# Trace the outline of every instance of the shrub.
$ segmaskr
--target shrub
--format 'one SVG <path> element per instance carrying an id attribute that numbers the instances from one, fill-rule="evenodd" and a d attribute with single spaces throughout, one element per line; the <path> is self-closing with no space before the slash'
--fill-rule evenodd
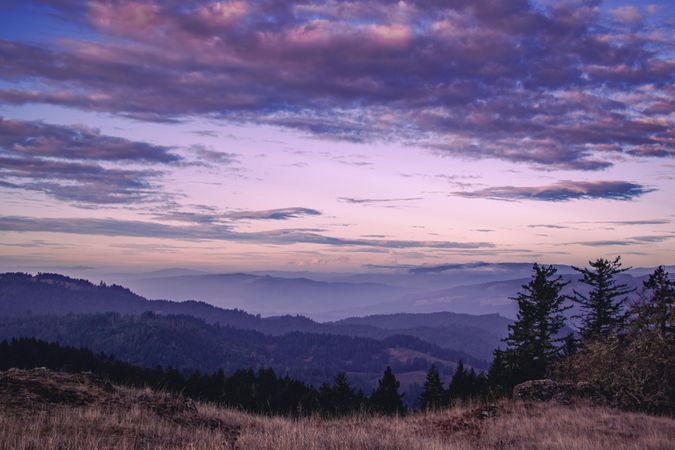
<path id="1" fill-rule="evenodd" d="M 605 339 L 587 343 L 579 352 L 564 359 L 554 367 L 554 376 L 565 381 L 587 382 L 602 399 L 611 405 L 625 409 L 638 410 L 671 415 L 675 413 L 675 341 L 654 331 L 644 331 L 628 334 L 611 336 Z"/>

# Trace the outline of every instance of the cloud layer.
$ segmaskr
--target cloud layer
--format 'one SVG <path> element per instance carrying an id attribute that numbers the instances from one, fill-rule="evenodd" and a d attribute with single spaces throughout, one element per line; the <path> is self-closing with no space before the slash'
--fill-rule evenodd
<path id="1" fill-rule="evenodd" d="M 512 201 L 525 200 L 548 201 L 561 201 L 589 199 L 632 200 L 655 190 L 638 184 L 619 181 L 598 181 L 592 182 L 570 181 L 563 181 L 549 185 L 520 187 L 512 186 L 491 187 L 474 191 L 465 191 L 455 192 L 454 195 L 470 198 L 481 198 Z M 547 227 L 558 228 L 550 225 Z M 545 225 L 533 225 L 537 226 L 547 226 Z"/>
<path id="2" fill-rule="evenodd" d="M 283 245 L 302 243 L 339 247 L 368 247 L 388 249 L 422 248 L 435 249 L 471 249 L 494 248 L 494 244 L 487 242 L 461 242 L 371 239 L 352 239 L 327 236 L 306 230 L 286 229 L 248 233 L 235 231 L 224 225 L 206 225 L 176 226 L 153 222 L 109 219 L 49 218 L 35 218 L 19 216 L 0 216 L 0 231 L 23 232 L 42 232 L 110 236 L 161 238 L 194 241 L 200 240 L 265 243 Z"/>
<path id="3" fill-rule="evenodd" d="M 218 212 L 214 211 L 202 212 L 171 211 L 158 214 L 154 214 L 154 217 L 161 220 L 167 220 L 188 223 L 215 224 L 246 220 L 286 220 L 309 216 L 317 216 L 322 214 L 316 209 L 300 207 L 289 207 L 287 208 L 281 208 L 265 210 L 250 210 L 240 211 Z"/>
<path id="4" fill-rule="evenodd" d="M 143 120 L 170 121 L 193 115 L 219 116 L 234 121 L 276 124 L 331 138 L 359 141 L 393 139 L 427 146 L 442 154 L 498 159 L 560 169 L 597 170 L 611 166 L 616 156 L 651 157 L 673 156 L 675 141 L 672 122 L 674 66 L 667 39 L 673 21 L 648 26 L 647 12 L 621 7 L 604 16 L 595 0 L 553 2 L 545 9 L 523 0 L 499 0 L 391 2 L 387 0 L 306 2 L 300 1 L 256 0 L 241 2 L 126 0 L 72 2 L 46 1 L 57 13 L 92 30 L 96 40 L 65 39 L 51 46 L 0 39 L 0 77 L 10 84 L 0 89 L 0 101 L 17 104 L 40 102 L 115 113 Z"/>
<path id="5" fill-rule="evenodd" d="M 0 117 L 0 149 L 24 157 L 44 157 L 74 160 L 120 161 L 152 163 L 165 163 L 176 162 L 180 160 L 179 156 L 172 153 L 170 148 L 101 134 L 98 130 L 83 126 L 64 126 L 48 124 L 36 121 L 23 121 L 4 118 Z"/>
<path id="6" fill-rule="evenodd" d="M 163 173 L 159 170 L 146 166 L 150 163 L 162 166 L 181 160 L 169 148 L 105 135 L 94 129 L 78 126 L 74 127 L 51 125 L 40 122 L 12 120 L 0 118 L 0 167 L 1 187 L 41 192 L 58 199 L 79 204 L 125 204 L 167 197 L 158 188 L 156 181 Z M 110 163 L 139 164 L 146 167 L 133 169 L 120 168 Z"/>

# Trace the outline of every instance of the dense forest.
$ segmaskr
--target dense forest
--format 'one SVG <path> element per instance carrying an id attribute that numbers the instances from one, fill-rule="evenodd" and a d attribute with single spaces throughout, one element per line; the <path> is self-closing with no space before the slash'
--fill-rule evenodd
<path id="1" fill-rule="evenodd" d="M 188 315 L 210 323 L 241 329 L 257 331 L 267 335 L 278 336 L 293 332 L 342 335 L 382 340 L 390 336 L 403 335 L 412 336 L 456 352 L 465 361 L 471 358 L 488 361 L 492 356 L 492 352 L 506 334 L 508 325 L 511 321 L 496 314 L 474 315 L 445 312 L 426 314 L 396 314 L 355 318 L 325 323 L 320 323 L 302 316 L 284 316 L 262 317 L 236 309 L 224 309 L 199 301 L 176 302 L 163 300 L 148 300 L 119 285 L 95 284 L 88 281 L 47 273 L 32 275 L 21 273 L 0 274 L 0 314 L 4 316 L 87 314 L 113 312 L 125 315 L 139 315 L 147 311 L 163 315 Z"/>
<path id="2" fill-rule="evenodd" d="M 192 399 L 211 402 L 255 413 L 301 416 L 319 412 L 326 416 L 349 415 L 357 411 L 385 414 L 404 414 L 406 409 L 399 391 L 399 384 L 391 368 L 387 367 L 379 381 L 376 389 L 368 396 L 350 386 L 344 371 L 338 373 L 332 383 L 325 382 L 318 388 L 287 376 L 279 377 L 272 368 L 248 369 L 239 369 L 227 377 L 222 370 L 210 373 L 195 371 L 186 374 L 173 368 L 144 368 L 120 361 L 102 353 L 96 354 L 86 349 L 72 347 L 26 338 L 0 342 L 0 371 L 15 368 L 29 369 L 39 367 L 68 372 L 89 372 L 110 382 L 135 387 L 144 386 L 171 392 L 180 393 Z"/>
<path id="3" fill-rule="evenodd" d="M 170 366 L 182 370 L 198 369 L 209 373 L 221 369 L 228 374 L 242 367 L 272 367 L 279 373 L 293 376 L 314 384 L 320 383 L 341 371 L 349 372 L 360 387 L 367 390 L 376 379 L 378 374 L 388 365 L 398 372 L 426 370 L 431 360 L 437 361 L 446 374 L 451 374 L 458 360 L 480 369 L 486 368 L 485 363 L 460 352 L 444 349 L 410 336 L 393 336 L 380 340 L 336 335 L 293 332 L 280 336 L 270 336 L 255 331 L 238 329 L 208 323 L 190 316 L 162 315 L 147 312 L 137 316 L 121 315 L 114 313 L 79 315 L 49 316 L 0 317 L 0 338 L 31 337 L 78 347 L 85 347 L 112 355 L 122 360 L 145 367 Z"/>

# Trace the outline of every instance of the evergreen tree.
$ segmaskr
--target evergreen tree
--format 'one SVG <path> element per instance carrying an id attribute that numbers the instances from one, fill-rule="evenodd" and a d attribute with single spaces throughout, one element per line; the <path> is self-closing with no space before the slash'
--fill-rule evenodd
<path id="1" fill-rule="evenodd" d="M 578 343 L 576 338 L 573 333 L 570 333 L 565 336 L 561 349 L 561 355 L 564 357 L 572 356 L 577 352 L 578 348 Z"/>
<path id="2" fill-rule="evenodd" d="M 639 302 L 632 306 L 632 311 L 634 318 L 633 324 L 637 329 L 654 329 L 663 337 L 672 335 L 675 331 L 675 280 L 672 280 L 669 275 L 662 266 L 659 266 L 649 277 L 643 284 L 644 290 Z"/>
<path id="3" fill-rule="evenodd" d="M 460 360 L 456 368 L 448 388 L 448 394 L 451 401 L 455 399 L 463 399 L 467 397 L 467 377 L 468 373 L 464 367 L 463 362 Z"/>
<path id="4" fill-rule="evenodd" d="M 402 401 L 403 395 L 398 392 L 400 385 L 393 373 L 390 367 L 387 367 L 382 377 L 378 382 L 378 387 L 372 394 L 370 398 L 371 407 L 375 412 L 388 415 L 401 414 L 405 413 L 405 407 Z"/>
<path id="5" fill-rule="evenodd" d="M 450 400 L 464 400 L 482 397 L 486 394 L 487 382 L 487 377 L 483 374 L 476 374 L 474 367 L 467 371 L 462 361 L 460 361 L 451 380 L 448 390 Z"/>
<path id="6" fill-rule="evenodd" d="M 340 416 L 347 415 L 359 409 L 361 405 L 361 396 L 353 390 L 349 384 L 345 373 L 341 372 L 335 377 L 332 387 L 326 383 L 321 387 L 319 395 L 319 400 L 322 410 L 329 415 Z"/>
<path id="7" fill-rule="evenodd" d="M 580 305 L 582 313 L 576 317 L 581 320 L 580 332 L 584 341 L 605 338 L 619 331 L 624 327 L 628 315 L 624 310 L 624 305 L 627 300 L 626 295 L 631 293 L 636 289 L 631 289 L 625 284 L 618 284 L 615 277 L 631 268 L 621 268 L 621 258 L 617 257 L 612 261 L 600 258 L 595 261 L 589 261 L 590 268 L 582 268 L 572 267 L 582 275 L 580 282 L 590 287 L 587 295 L 582 294 L 575 290 L 573 300 Z"/>
<path id="8" fill-rule="evenodd" d="M 435 365 L 433 363 L 426 375 L 426 380 L 419 398 L 419 403 L 422 410 L 432 410 L 439 409 L 447 405 L 447 393 L 444 388 L 438 371 Z"/>
<path id="9" fill-rule="evenodd" d="M 522 291 L 512 298 L 518 305 L 517 320 L 509 326 L 509 335 L 504 339 L 508 348 L 494 361 L 502 367 L 491 369 L 491 382 L 495 382 L 495 377 L 499 377 L 502 388 L 508 392 L 517 383 L 530 379 L 542 378 L 551 362 L 557 358 L 560 350 L 558 346 L 556 336 L 564 325 L 564 311 L 570 307 L 564 305 L 566 298 L 560 291 L 569 283 L 563 282 L 561 276 L 556 276 L 558 270 L 552 266 L 541 266 L 535 262 L 531 279 L 528 284 L 522 286 Z"/>
<path id="10" fill-rule="evenodd" d="M 487 395 L 487 386 L 488 388 L 487 379 L 487 375 L 483 372 L 480 373 L 471 378 L 473 379 L 472 384 L 471 397 L 475 399 L 480 398 L 484 399 Z M 474 373 L 473 368 L 470 372 Z"/>
<path id="11" fill-rule="evenodd" d="M 511 373 L 508 369 L 505 352 L 497 348 L 494 352 L 493 360 L 489 368 L 487 378 L 487 384 L 491 392 L 496 396 L 501 396 L 505 394 L 505 387 L 514 385 L 511 380 Z"/>

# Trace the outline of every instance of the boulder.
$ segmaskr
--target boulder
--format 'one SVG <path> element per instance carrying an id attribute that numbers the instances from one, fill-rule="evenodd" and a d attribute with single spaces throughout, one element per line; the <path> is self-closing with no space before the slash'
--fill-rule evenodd
<path id="1" fill-rule="evenodd" d="M 597 399 L 597 391 L 588 383 L 578 383 L 560 382 L 549 379 L 540 379 L 527 381 L 514 387 L 513 394 L 513 398 L 525 401 L 548 401 L 555 400 L 565 404 L 570 404 L 573 398 L 586 398 Z"/>
<path id="2" fill-rule="evenodd" d="M 513 397 L 525 401 L 543 401 L 558 400 L 566 403 L 570 401 L 570 397 L 574 394 L 575 385 L 571 383 L 562 383 L 549 379 L 540 379 L 527 381 L 514 387 L 513 393 Z"/>

